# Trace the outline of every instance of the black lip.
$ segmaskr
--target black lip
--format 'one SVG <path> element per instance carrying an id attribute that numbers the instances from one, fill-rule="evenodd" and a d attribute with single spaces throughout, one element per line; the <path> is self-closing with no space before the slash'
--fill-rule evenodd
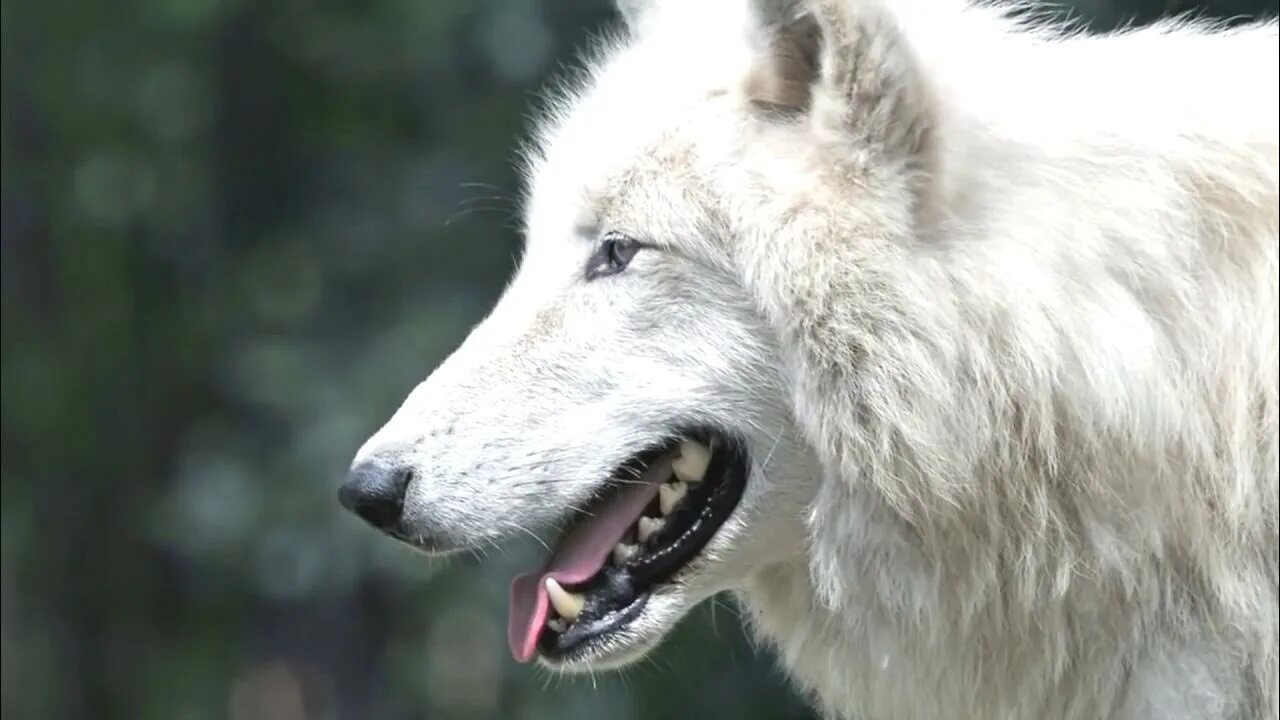
<path id="1" fill-rule="evenodd" d="M 650 594 L 648 590 L 636 591 L 629 574 L 624 568 L 606 567 L 592 579 L 592 589 L 585 592 L 586 604 L 579 618 L 562 634 L 545 629 L 540 633 L 538 647 L 545 657 L 562 658 L 593 639 L 602 637 L 623 628 L 640 614 Z"/>
<path id="2" fill-rule="evenodd" d="M 695 431 L 679 434 L 706 443 L 715 438 L 716 446 L 702 482 L 691 488 L 687 497 L 667 519 L 666 525 L 651 541 L 653 548 L 623 567 L 608 565 L 586 582 L 572 589 L 584 593 L 586 603 L 577 620 L 561 634 L 544 627 L 538 639 L 539 652 L 549 659 L 565 659 L 585 644 L 621 630 L 639 615 L 656 585 L 670 580 L 697 557 L 734 510 L 744 491 L 748 474 L 748 455 L 743 442 L 724 433 Z M 674 442 L 636 456 L 644 460 L 670 450 Z"/>

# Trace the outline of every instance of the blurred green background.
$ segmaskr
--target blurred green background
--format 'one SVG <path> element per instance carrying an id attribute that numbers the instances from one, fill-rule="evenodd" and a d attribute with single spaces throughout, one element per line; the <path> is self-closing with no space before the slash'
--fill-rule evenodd
<path id="1" fill-rule="evenodd" d="M 689 619 L 650 661 L 621 675 L 563 679 L 510 661 L 504 642 L 506 580 L 531 554 L 519 544 L 488 562 L 428 563 L 341 511 L 334 493 L 353 452 L 492 304 L 515 257 L 513 151 L 538 90 L 590 35 L 614 20 L 606 1 L 452 0 L 122 0 L 118 2 L 3 0 L 2 151 L 3 505 L 0 659 L 4 718 L 689 718 L 805 718 L 811 714 L 773 668 L 768 651 L 752 651 L 729 598 Z M 1098 29 L 1196 8 L 1179 2 L 1083 0 L 1073 7 Z M 1222 0 L 1197 7 L 1221 17 L 1276 13 L 1277 0 Z"/>

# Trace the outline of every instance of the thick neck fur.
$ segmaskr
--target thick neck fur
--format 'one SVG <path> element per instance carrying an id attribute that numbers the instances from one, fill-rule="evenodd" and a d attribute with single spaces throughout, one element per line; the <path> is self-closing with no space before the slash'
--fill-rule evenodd
<path id="1" fill-rule="evenodd" d="M 867 145 L 814 116 L 812 125 L 766 126 L 747 150 L 759 193 L 728 212 L 745 243 L 740 270 L 780 334 L 799 421 L 827 470 L 811 519 L 808 562 L 763 570 L 743 596 L 754 622 L 803 686 L 832 714 L 844 717 L 942 718 L 1271 717 L 1276 716 L 1277 272 L 1275 26 L 1232 37 L 1163 28 L 1112 39 L 1079 39 L 1041 48 L 1032 38 L 1001 38 L 1008 84 L 994 96 L 990 78 L 951 86 L 956 70 L 923 75 L 932 96 L 928 161 L 912 164 L 892 145 Z M 1271 63 L 1255 90 L 1220 87 L 1232 62 Z M 1211 113 L 1185 97 L 1202 91 L 1216 107 Z M 1117 70 L 1106 58 L 1143 58 Z M 1075 110 L 1069 124 L 1052 114 Z"/>
<path id="2" fill-rule="evenodd" d="M 992 172 L 1005 202 L 975 218 L 969 208 L 987 203 L 980 181 L 931 228 L 901 224 L 893 209 L 880 217 L 799 203 L 783 207 L 760 242 L 810 273 L 800 282 L 769 276 L 777 258 L 748 265 L 782 334 L 799 418 L 828 470 L 811 515 L 809 563 L 766 570 L 745 597 L 759 630 L 777 645 L 786 665 L 826 708 L 843 717 L 1274 717 L 1276 657 L 1276 245 L 1274 153 L 1199 148 L 1031 161 L 1021 181 Z M 1075 163 L 1091 169 L 1077 184 L 1063 181 L 1058 169 Z M 822 199 L 824 188 L 792 195 Z"/>

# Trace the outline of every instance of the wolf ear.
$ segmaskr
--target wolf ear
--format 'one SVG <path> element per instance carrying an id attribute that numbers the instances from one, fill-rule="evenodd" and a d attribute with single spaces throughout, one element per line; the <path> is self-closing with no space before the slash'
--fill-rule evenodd
<path id="1" fill-rule="evenodd" d="M 746 84 L 745 93 L 752 105 L 770 114 L 808 113 L 818 131 L 832 132 L 863 145 L 871 144 L 900 156 L 915 157 L 923 150 L 930 124 L 926 93 L 912 50 L 905 41 L 896 20 L 881 0 L 752 0 L 751 44 L 756 58 Z"/>
<path id="2" fill-rule="evenodd" d="M 768 111 L 782 111 L 788 115 L 808 109 L 819 70 L 820 28 L 815 17 L 803 3 L 784 0 L 751 0 L 748 42 L 755 56 L 745 87 L 746 97 L 758 108 Z"/>

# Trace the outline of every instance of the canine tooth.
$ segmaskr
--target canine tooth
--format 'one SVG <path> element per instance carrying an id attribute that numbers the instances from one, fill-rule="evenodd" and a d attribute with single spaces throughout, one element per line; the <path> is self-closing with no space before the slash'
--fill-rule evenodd
<path id="1" fill-rule="evenodd" d="M 640 542 L 646 542 L 652 535 L 661 530 L 665 523 L 661 519 L 644 516 L 639 519 L 637 526 L 637 537 Z"/>
<path id="2" fill-rule="evenodd" d="M 673 460 L 672 467 L 677 478 L 686 482 L 695 483 L 701 481 L 709 463 L 710 457 L 710 450 L 698 442 L 690 440 L 683 440 L 679 448 L 679 457 Z"/>
<path id="3" fill-rule="evenodd" d="M 562 633 L 567 629 L 567 626 L 561 618 L 552 618 L 546 621 L 546 626 L 555 632 Z"/>
<path id="4" fill-rule="evenodd" d="M 682 500 L 687 492 L 688 487 L 686 483 L 680 480 L 663 484 L 659 486 L 658 494 L 660 510 L 663 515 L 669 515 L 677 504 Z"/>
<path id="5" fill-rule="evenodd" d="M 553 578 L 547 578 L 544 583 L 552 606 L 560 616 L 570 622 L 575 621 L 585 605 L 584 595 L 567 591 Z"/>
<path id="6" fill-rule="evenodd" d="M 612 557 L 615 563 L 619 565 L 624 564 L 633 558 L 637 553 L 638 549 L 635 545 L 624 543 L 619 543 L 612 549 Z"/>

